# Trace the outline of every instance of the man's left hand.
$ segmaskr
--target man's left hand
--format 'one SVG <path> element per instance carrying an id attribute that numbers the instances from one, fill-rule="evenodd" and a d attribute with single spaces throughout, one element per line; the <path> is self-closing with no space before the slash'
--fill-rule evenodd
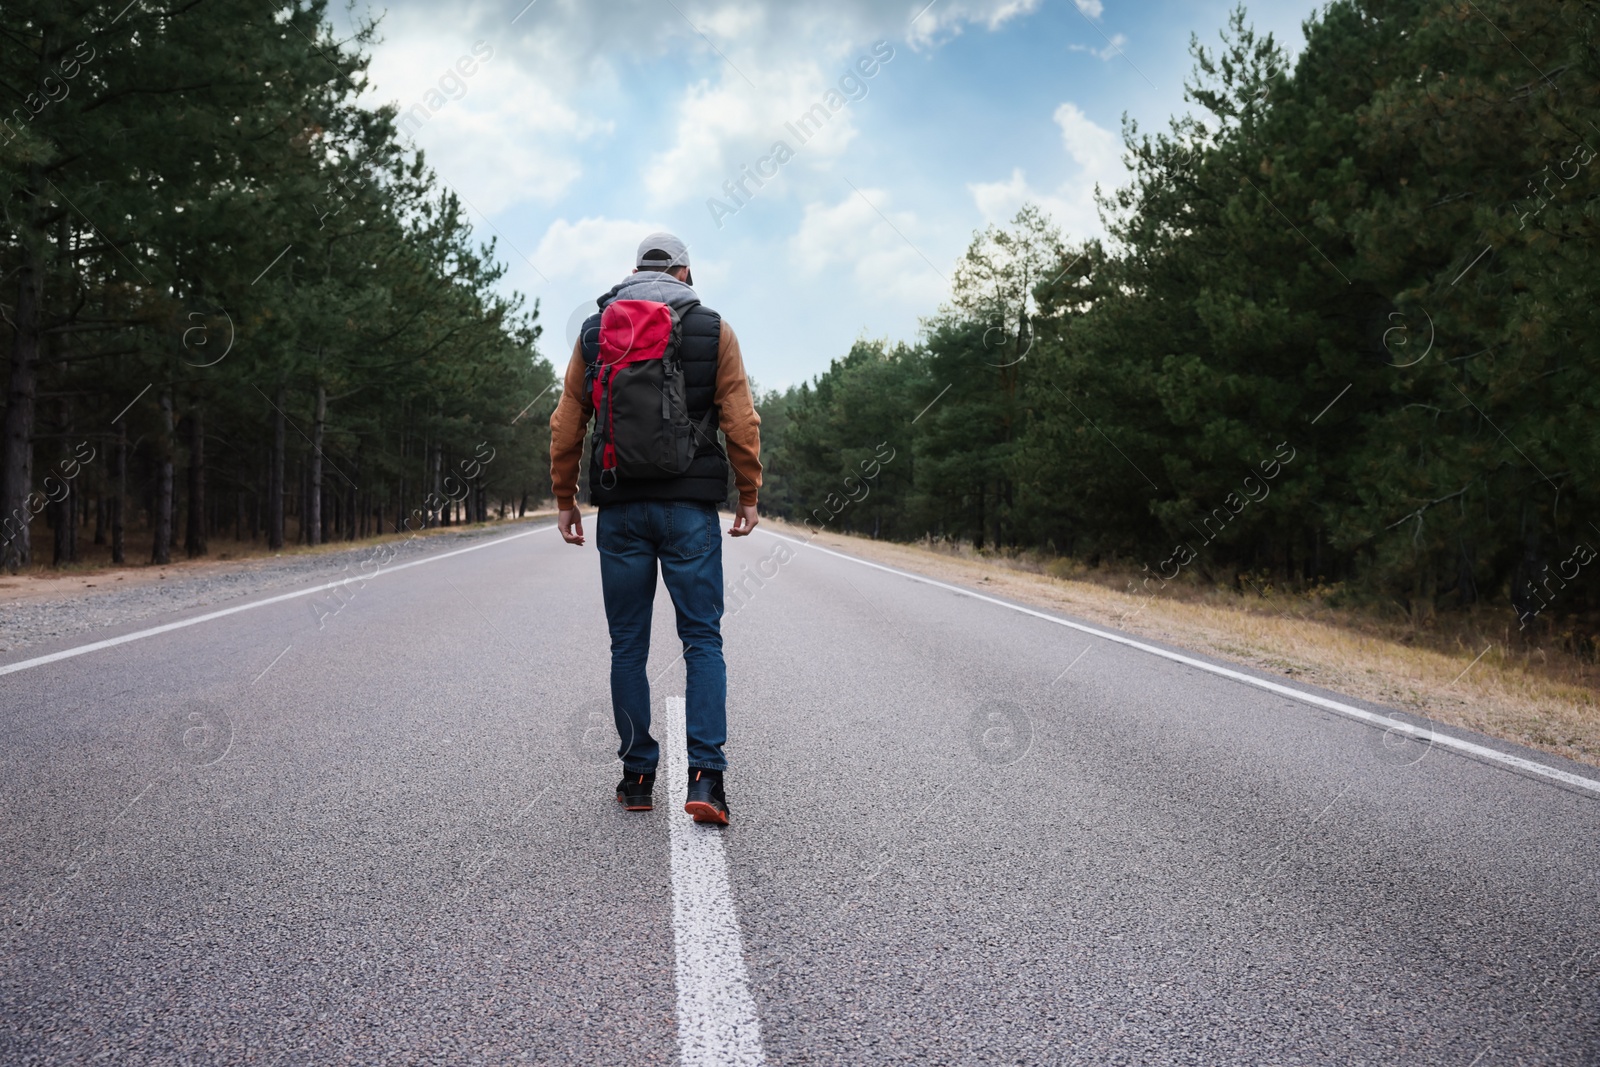
<path id="1" fill-rule="evenodd" d="M 738 537 L 748 535 L 759 523 L 756 504 L 745 505 L 741 503 L 736 509 L 734 523 L 728 532 L 730 536 Z"/>

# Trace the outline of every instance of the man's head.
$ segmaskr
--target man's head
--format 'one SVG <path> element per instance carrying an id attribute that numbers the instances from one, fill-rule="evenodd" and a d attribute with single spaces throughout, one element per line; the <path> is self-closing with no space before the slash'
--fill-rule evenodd
<path id="1" fill-rule="evenodd" d="M 652 271 L 669 273 L 680 281 L 693 285 L 687 246 L 675 235 L 662 231 L 647 236 L 638 246 L 635 271 Z"/>

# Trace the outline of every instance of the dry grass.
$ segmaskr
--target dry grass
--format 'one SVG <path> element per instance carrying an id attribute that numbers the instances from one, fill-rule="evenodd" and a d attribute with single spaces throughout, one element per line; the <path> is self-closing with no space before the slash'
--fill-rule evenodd
<path id="1" fill-rule="evenodd" d="M 1443 620 L 1422 628 L 1376 613 L 1330 608 L 1320 596 L 1250 595 L 1176 582 L 1155 596 L 1127 592 L 1130 576 L 1026 557 L 1000 558 L 953 546 L 899 544 L 825 532 L 815 538 L 817 544 L 1227 660 L 1600 767 L 1600 711 L 1594 665 L 1563 653 L 1518 647 L 1505 620 L 1482 615 Z M 810 537 L 804 528 L 765 519 L 798 538 Z"/>

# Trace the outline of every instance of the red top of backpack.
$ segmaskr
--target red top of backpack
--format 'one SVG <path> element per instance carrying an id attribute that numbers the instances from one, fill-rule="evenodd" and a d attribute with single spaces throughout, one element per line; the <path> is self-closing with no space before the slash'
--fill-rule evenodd
<path id="1" fill-rule="evenodd" d="M 600 329 L 600 364 L 610 365 L 662 358 L 673 331 L 673 313 L 668 304 L 644 300 L 617 300 L 608 305 L 602 313 Z"/>

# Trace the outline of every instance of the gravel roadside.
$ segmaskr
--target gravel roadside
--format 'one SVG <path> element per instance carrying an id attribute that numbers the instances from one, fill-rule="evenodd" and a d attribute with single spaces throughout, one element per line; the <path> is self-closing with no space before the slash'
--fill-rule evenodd
<path id="1" fill-rule="evenodd" d="M 119 576 L 112 570 L 89 579 L 52 579 L 9 588 L 0 597 L 0 653 L 14 653 L 42 643 L 244 598 L 357 575 L 366 559 L 388 559 L 392 551 L 394 563 L 417 559 L 550 521 L 550 514 L 465 529 L 432 531 L 407 537 L 361 542 L 342 548 L 229 562 L 177 564 L 151 576 L 149 568 L 130 569 L 126 575 L 135 579 L 123 587 L 114 586 Z"/>

